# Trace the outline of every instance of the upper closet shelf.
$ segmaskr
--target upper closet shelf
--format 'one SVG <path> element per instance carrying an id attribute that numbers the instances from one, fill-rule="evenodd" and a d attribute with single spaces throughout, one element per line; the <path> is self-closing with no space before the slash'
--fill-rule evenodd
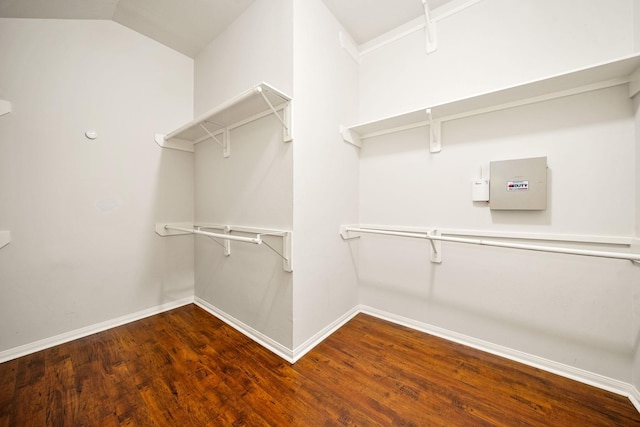
<path id="1" fill-rule="evenodd" d="M 12 112 L 12 104 L 8 101 L 0 99 L 0 116 L 4 115 L 8 113 Z"/>
<path id="2" fill-rule="evenodd" d="M 640 55 L 637 55 L 555 76 L 438 105 L 435 105 L 406 113 L 350 127 L 341 127 L 342 136 L 345 141 L 360 147 L 363 139 L 428 125 L 430 132 L 430 152 L 439 152 L 441 148 L 441 123 L 443 122 L 544 101 L 619 85 L 629 84 L 629 97 L 635 96 L 640 90 Z"/>
<path id="3" fill-rule="evenodd" d="M 224 157 L 230 157 L 230 140 L 229 131 L 242 125 L 267 115 L 272 114 L 280 121 L 283 127 L 283 139 L 286 143 L 292 140 L 291 132 L 290 103 L 291 98 L 265 83 L 261 83 L 222 104 L 167 135 L 156 134 L 155 141 L 162 147 L 194 152 L 194 145 L 207 139 L 211 139 L 223 148 Z"/>

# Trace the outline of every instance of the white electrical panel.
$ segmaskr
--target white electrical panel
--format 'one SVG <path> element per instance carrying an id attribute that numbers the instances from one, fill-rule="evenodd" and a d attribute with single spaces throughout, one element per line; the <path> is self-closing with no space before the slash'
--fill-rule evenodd
<path id="1" fill-rule="evenodd" d="M 495 210 L 545 210 L 547 206 L 547 158 L 543 157 L 533 158 L 490 162 L 490 209 Z"/>

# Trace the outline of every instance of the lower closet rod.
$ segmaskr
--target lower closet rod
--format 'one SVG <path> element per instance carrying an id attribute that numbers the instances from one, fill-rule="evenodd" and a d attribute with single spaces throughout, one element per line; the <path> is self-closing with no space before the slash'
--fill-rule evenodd
<path id="1" fill-rule="evenodd" d="M 452 242 L 509 248 L 545 252 L 566 254 L 587 256 L 604 258 L 619 259 L 634 261 L 640 261 L 640 255 L 634 254 L 613 252 L 586 250 L 558 247 L 530 245 L 525 244 L 507 243 L 495 241 L 478 239 L 469 239 L 453 237 L 435 236 L 429 235 L 429 239 Z"/>
<path id="2" fill-rule="evenodd" d="M 586 250 L 558 247 L 510 243 L 489 240 L 449 237 L 427 233 L 416 233 L 400 231 L 359 228 L 353 227 L 345 227 L 345 231 L 406 237 L 427 239 L 433 241 L 441 241 L 490 246 L 517 249 L 546 252 L 608 258 L 628 260 L 638 262 L 640 262 L 640 254 L 636 254 L 613 252 Z"/>
<path id="3" fill-rule="evenodd" d="M 225 234 L 207 232 L 196 229 L 187 228 L 165 225 L 164 229 L 170 230 L 181 231 L 220 239 L 237 241 L 258 244 L 258 245 L 264 243 L 259 235 L 255 238 L 236 236 Z"/>

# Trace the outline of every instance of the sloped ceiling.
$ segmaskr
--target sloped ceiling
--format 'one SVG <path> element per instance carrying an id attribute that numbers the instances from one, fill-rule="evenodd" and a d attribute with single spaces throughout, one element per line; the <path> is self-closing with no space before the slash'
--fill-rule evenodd
<path id="1" fill-rule="evenodd" d="M 394 29 L 414 19 L 424 15 L 424 9 L 421 0 L 392 0 L 382 1 L 360 0 L 322 0 L 327 7 L 346 29 L 357 44 L 362 44 Z M 429 0 L 428 5 L 433 8 L 447 0 Z"/>
<path id="2" fill-rule="evenodd" d="M 132 29 L 189 56 L 194 57 L 252 4 L 255 0 L 0 0 L 0 17 L 9 18 L 66 19 L 95 19 L 112 20 Z M 422 0 L 322 0 L 358 44 L 362 44 L 414 19 L 424 15 Z M 434 9 L 455 0 L 428 0 L 429 8 Z"/>
<path id="3" fill-rule="evenodd" d="M 68 19 L 95 19 L 112 20 L 149 37 L 190 57 L 194 57 L 252 4 L 254 0 L 0 0 L 0 17 L 11 18 Z"/>
<path id="4" fill-rule="evenodd" d="M 0 17 L 15 18 L 34 18 L 57 19 L 111 19 L 114 11 L 118 3 L 118 0 L 0 0 Z"/>

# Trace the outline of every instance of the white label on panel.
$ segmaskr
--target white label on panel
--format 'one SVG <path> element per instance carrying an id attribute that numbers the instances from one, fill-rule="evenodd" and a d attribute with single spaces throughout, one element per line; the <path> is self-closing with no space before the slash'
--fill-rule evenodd
<path id="1" fill-rule="evenodd" d="M 529 189 L 529 183 L 528 179 L 523 181 L 508 181 L 507 184 L 507 191 L 511 192 L 512 191 L 525 191 Z"/>

